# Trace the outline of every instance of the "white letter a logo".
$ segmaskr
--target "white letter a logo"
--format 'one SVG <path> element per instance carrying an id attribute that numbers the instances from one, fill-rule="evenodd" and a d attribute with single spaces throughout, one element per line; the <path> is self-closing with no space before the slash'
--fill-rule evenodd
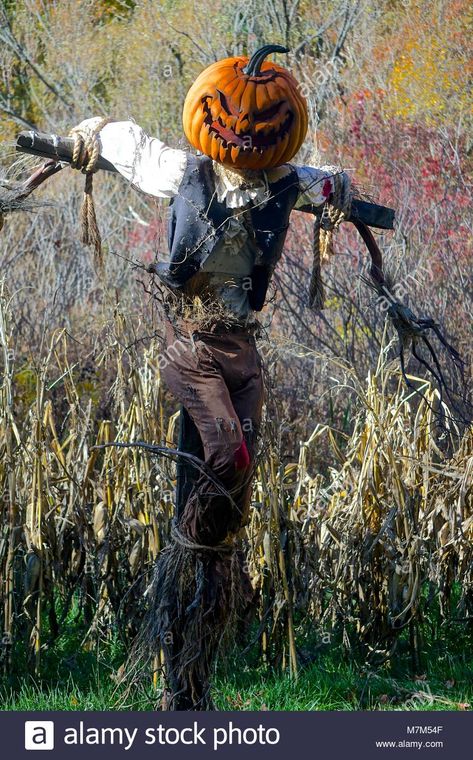
<path id="1" fill-rule="evenodd" d="M 54 721 L 25 721 L 25 749 L 30 750 L 50 750 L 54 749 Z"/>

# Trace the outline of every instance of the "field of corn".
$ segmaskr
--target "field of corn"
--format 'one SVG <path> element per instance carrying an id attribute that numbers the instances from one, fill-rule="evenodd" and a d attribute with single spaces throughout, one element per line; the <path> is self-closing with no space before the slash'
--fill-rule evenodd
<path id="1" fill-rule="evenodd" d="M 337 235 L 337 254 L 324 270 L 327 309 L 316 316 L 307 306 L 313 221 L 294 213 L 283 259 L 278 267 L 260 345 L 269 384 L 251 519 L 241 539 L 257 600 L 253 625 L 239 649 L 251 647 L 259 662 L 295 679 L 313 659 L 317 637 L 334 637 L 346 651 L 374 670 L 408 649 L 413 674 L 424 668 L 428 636 L 443 641 L 459 635 L 471 649 L 473 635 L 473 432 L 443 401 L 417 361 L 408 363 L 408 376 L 423 397 L 407 386 L 400 369 L 396 342 L 383 310 L 358 276 L 367 270 L 358 242 L 348 229 Z M 179 411 L 159 379 L 160 326 L 153 303 L 152 285 L 142 269 L 166 250 L 165 208 L 108 175 L 96 175 L 94 195 L 108 262 L 103 280 L 93 270 L 90 253 L 79 243 L 77 226 L 84 178 L 65 169 L 38 193 L 30 212 L 9 214 L 0 233 L 0 666 L 6 683 L 13 675 L 42 677 L 50 652 L 59 651 L 71 617 L 80 630 L 79 655 L 118 638 L 127 652 L 141 626 L 154 561 L 168 540 L 174 506 L 175 462 L 138 447 L 122 448 L 107 444 L 141 442 L 175 447 Z M 462 40 L 471 38 L 471 4 L 424 0 L 408 4 L 385 0 L 372 6 L 338 0 L 294 4 L 299 15 L 287 17 L 283 0 L 255 0 L 215 2 L 214 37 L 208 38 L 207 7 L 197 0 L 114 2 L 20 0 L 0 6 L 0 182 L 24 179 L 35 163 L 14 152 L 14 137 L 23 128 L 66 134 L 86 116 L 130 117 L 174 147 L 185 147 L 181 126 L 182 99 L 199 70 L 215 59 L 269 42 L 286 44 L 298 53 L 288 59 L 297 77 L 308 86 L 311 127 L 297 162 L 345 165 L 376 200 L 396 208 L 397 230 L 378 239 L 400 299 L 438 320 L 465 360 L 467 391 L 471 370 L 473 152 L 471 142 L 471 58 L 463 59 Z"/>
<path id="2" fill-rule="evenodd" d="M 422 653 L 417 631 L 427 607 L 438 602 L 442 619 L 471 619 L 473 612 L 473 505 L 472 500 L 473 438 L 470 430 L 461 440 L 454 425 L 447 431 L 450 454 L 442 453 L 435 436 L 434 395 L 426 383 L 425 400 L 414 405 L 395 362 L 387 362 L 384 351 L 363 385 L 351 376 L 359 404 L 351 433 L 342 444 L 329 425 L 316 425 L 308 440 L 300 442 L 295 460 L 284 464 L 274 420 L 266 422 L 265 444 L 254 490 L 252 517 L 243 540 L 252 582 L 258 593 L 258 644 L 262 659 L 298 675 L 298 630 L 304 622 L 316 630 L 341 632 L 346 646 L 361 649 L 373 667 L 393 655 L 399 635 L 408 627 L 414 662 Z M 138 441 L 176 446 L 176 417 L 165 404 L 157 366 L 158 340 L 139 355 L 124 349 L 131 337 L 126 317 L 117 310 L 113 330 L 93 373 L 115 378 L 106 397 L 107 415 L 103 414 L 93 382 L 71 362 L 72 347 L 66 329 L 53 330 L 36 367 L 12 368 L 15 346 L 10 333 L 11 301 L 3 284 L 1 293 L 0 334 L 5 369 L 1 394 L 0 481 L 2 485 L 0 563 L 2 579 L 2 667 L 8 673 L 18 644 L 27 649 L 31 670 L 40 675 L 43 649 L 54 647 L 74 599 L 78 601 L 84 625 L 83 647 L 87 648 L 118 629 L 122 640 L 131 645 L 141 618 L 154 561 L 167 540 L 173 508 L 174 464 L 137 448 L 99 447 L 106 443 Z M 324 478 L 317 470 L 317 449 L 324 438 L 334 454 L 334 464 Z M 280 347 L 274 342 L 264 355 L 269 366 Z M 461 592 L 452 600 L 454 586 Z"/>

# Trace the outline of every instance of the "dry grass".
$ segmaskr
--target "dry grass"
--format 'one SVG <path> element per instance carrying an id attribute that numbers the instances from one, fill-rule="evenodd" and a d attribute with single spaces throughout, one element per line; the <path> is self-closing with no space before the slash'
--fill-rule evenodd
<path id="1" fill-rule="evenodd" d="M 261 657 L 297 675 L 299 658 L 297 630 L 301 621 L 309 621 L 323 630 L 342 630 L 346 646 L 360 646 L 373 664 L 391 655 L 402 631 L 408 626 L 414 663 L 420 652 L 419 625 L 427 604 L 438 596 L 443 617 L 472 616 L 473 505 L 472 500 L 473 440 L 470 430 L 461 438 L 453 423 L 439 433 L 434 391 L 425 386 L 425 401 L 419 401 L 403 385 L 397 364 L 388 362 L 383 348 L 377 365 L 364 384 L 344 365 L 345 382 L 336 392 L 356 394 L 357 402 L 350 433 L 342 434 L 328 426 L 317 425 L 309 439 L 299 445 L 298 461 L 285 463 L 281 430 L 268 414 L 266 442 L 254 491 L 254 506 L 243 542 L 253 586 L 258 589 L 259 640 Z M 160 342 L 129 348 L 134 332 L 119 308 L 90 378 L 85 367 L 71 362 L 71 339 L 64 328 L 47 335 L 38 364 L 18 366 L 10 324 L 11 303 L 4 285 L 0 295 L 0 336 L 4 369 L 0 400 L 0 482 L 2 488 L 0 558 L 3 591 L 0 612 L 3 636 L 2 659 L 4 670 L 11 669 L 15 641 L 27 646 L 33 671 L 41 672 L 41 655 L 60 635 L 73 598 L 79 596 L 84 625 L 83 647 L 91 648 L 99 637 L 111 636 L 113 626 L 129 644 L 139 630 L 154 561 L 168 539 L 173 508 L 174 466 L 170 460 L 153 458 L 140 449 L 94 448 L 104 443 L 141 440 L 170 446 L 176 442 L 176 419 L 161 386 L 157 360 Z M 319 472 L 318 450 L 327 445 L 335 462 L 324 477 Z M 459 606 L 453 609 L 451 594 L 455 583 L 461 587 Z"/>

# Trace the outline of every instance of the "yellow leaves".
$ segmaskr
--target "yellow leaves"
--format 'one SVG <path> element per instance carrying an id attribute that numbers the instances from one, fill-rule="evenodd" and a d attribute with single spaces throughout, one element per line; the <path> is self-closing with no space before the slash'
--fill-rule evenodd
<path id="1" fill-rule="evenodd" d="M 328 309 L 333 309 L 333 310 L 337 309 L 341 306 L 342 302 L 342 298 L 340 296 L 334 295 L 333 296 L 327 297 L 326 296 L 325 303 L 325 307 L 328 311 Z"/>
<path id="2" fill-rule="evenodd" d="M 467 69 L 463 55 L 459 52 L 453 40 L 451 28 L 441 24 L 436 19 L 429 29 L 424 28 L 424 34 L 419 34 L 419 29 L 423 29 L 419 18 L 419 25 L 412 23 L 412 30 L 407 30 L 403 36 L 401 48 L 395 57 L 388 83 L 388 108 L 394 116 L 407 120 L 421 120 L 428 125 L 444 121 L 451 121 L 455 119 L 454 114 L 465 110 L 470 104 Z"/>
<path id="3" fill-rule="evenodd" d="M 406 117 L 415 116 L 418 110 L 425 111 L 436 111 L 445 107 L 444 98 L 450 87 L 451 81 L 451 74 L 445 66 L 445 49 L 437 50 L 434 40 L 428 47 L 423 47 L 416 41 L 411 40 L 406 43 L 406 53 L 401 55 L 395 62 L 391 78 L 391 86 L 395 96 L 396 115 Z"/>

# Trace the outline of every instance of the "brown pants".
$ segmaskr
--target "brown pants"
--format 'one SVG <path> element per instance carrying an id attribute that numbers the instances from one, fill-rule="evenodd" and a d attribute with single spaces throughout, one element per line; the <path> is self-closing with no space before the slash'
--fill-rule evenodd
<path id="1" fill-rule="evenodd" d="M 242 328 L 234 328 L 230 331 L 218 326 L 208 331 L 199 331 L 194 323 L 182 321 L 178 328 L 167 321 L 161 374 L 170 391 L 185 408 L 192 419 L 200 435 L 206 468 L 212 471 L 214 480 L 205 472 L 196 476 L 179 522 L 179 528 L 188 538 L 202 545 L 213 546 L 225 540 L 228 534 L 237 532 L 248 520 L 256 441 L 261 419 L 264 390 L 261 363 L 253 335 Z"/>

